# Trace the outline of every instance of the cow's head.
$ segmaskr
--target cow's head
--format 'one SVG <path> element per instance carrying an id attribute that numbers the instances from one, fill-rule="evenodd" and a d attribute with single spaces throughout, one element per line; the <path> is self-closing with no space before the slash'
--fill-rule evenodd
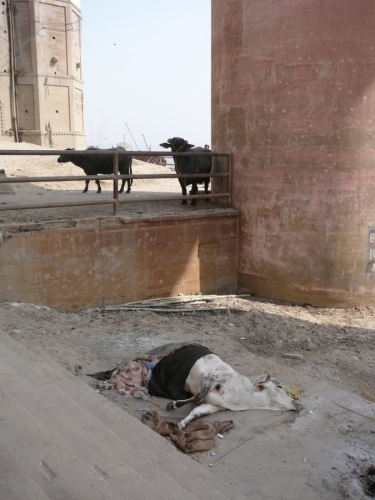
<path id="1" fill-rule="evenodd" d="M 255 386 L 256 390 L 260 393 L 262 400 L 264 396 L 264 399 L 268 407 L 264 409 L 277 410 L 286 410 L 299 411 L 302 409 L 302 405 L 287 394 L 277 380 L 273 378 L 268 374 L 264 381 L 259 381 Z"/>
<path id="2" fill-rule="evenodd" d="M 70 161 L 72 157 L 70 155 L 66 155 L 62 154 L 64 155 L 59 156 L 57 160 L 58 163 L 66 163 Z M 73 151 L 76 149 L 72 148 L 67 148 L 66 151 Z"/>
<path id="3" fill-rule="evenodd" d="M 252 409 L 273 410 L 285 411 L 286 410 L 299 411 L 303 408 L 300 403 L 294 400 L 285 392 L 280 384 L 273 378 L 269 375 L 260 377 L 253 381 L 233 371 L 233 372 L 216 373 L 214 376 L 209 376 L 210 388 L 205 398 L 205 402 L 235 411 Z"/>
<path id="4" fill-rule="evenodd" d="M 183 138 L 175 137 L 171 139 L 168 139 L 167 143 L 162 143 L 159 145 L 165 148 L 171 148 L 172 152 L 183 152 L 188 151 L 195 146 L 190 144 L 185 140 Z"/>

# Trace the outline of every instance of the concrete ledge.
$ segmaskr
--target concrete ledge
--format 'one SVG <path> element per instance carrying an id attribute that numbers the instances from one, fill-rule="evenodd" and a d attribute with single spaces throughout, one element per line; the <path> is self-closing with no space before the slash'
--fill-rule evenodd
<path id="1" fill-rule="evenodd" d="M 229 209 L 214 209 L 170 216 L 126 219 L 122 217 L 28 224 L 5 225 L 1 227 L 0 256 L 0 300 L 24 302 L 47 306 L 60 310 L 73 311 L 158 297 L 200 293 L 209 294 L 230 293 L 237 289 L 238 249 L 238 211 Z"/>

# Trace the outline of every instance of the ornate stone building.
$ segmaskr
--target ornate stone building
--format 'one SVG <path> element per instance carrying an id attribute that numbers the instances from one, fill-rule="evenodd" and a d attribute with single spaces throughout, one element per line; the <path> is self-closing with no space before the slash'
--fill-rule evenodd
<path id="1" fill-rule="evenodd" d="M 1 140 L 31 143 L 61 149 L 68 147 L 85 148 L 86 144 L 83 111 L 83 92 L 81 46 L 81 21 L 79 0 L 1 0 L 0 21 L 0 92 Z"/>

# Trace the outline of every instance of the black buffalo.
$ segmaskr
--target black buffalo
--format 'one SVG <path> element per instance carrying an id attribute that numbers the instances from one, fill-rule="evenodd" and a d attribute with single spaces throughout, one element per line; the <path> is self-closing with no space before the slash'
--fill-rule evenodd
<path id="1" fill-rule="evenodd" d="M 64 163 L 71 162 L 75 165 L 83 169 L 86 175 L 113 174 L 113 155 L 87 155 L 63 154 L 56 160 L 60 163 Z M 125 156 L 119 155 L 118 170 L 120 175 L 132 175 L 132 156 Z M 131 192 L 132 179 L 122 179 L 122 184 L 119 193 L 123 193 L 125 184 L 127 180 L 128 188 L 126 194 Z M 84 193 L 87 193 L 90 180 L 85 180 L 85 186 Z M 95 180 L 98 187 L 97 193 L 101 193 L 101 188 L 99 179 Z M 118 147 L 106 151 L 124 151 L 123 148 Z M 90 147 L 86 150 L 96 150 L 99 148 Z M 74 151 L 74 149 L 67 148 L 67 151 Z"/>
<path id="2" fill-rule="evenodd" d="M 206 154 L 211 152 L 208 148 L 196 147 L 180 137 L 175 137 L 159 145 L 165 148 L 171 148 L 171 152 L 187 152 L 191 151 L 205 153 L 201 156 L 174 156 L 175 169 L 177 174 L 211 174 L 212 161 L 211 157 Z M 205 178 L 179 178 L 183 196 L 187 195 L 186 188 L 189 184 L 193 186 L 190 192 L 191 195 L 196 195 L 198 191 L 198 187 L 197 184 L 204 184 L 205 188 L 205 193 L 208 194 L 208 186 L 210 181 L 210 177 Z M 191 205 L 196 205 L 196 199 L 192 199 Z M 187 200 L 182 200 L 183 205 L 187 204 Z"/>

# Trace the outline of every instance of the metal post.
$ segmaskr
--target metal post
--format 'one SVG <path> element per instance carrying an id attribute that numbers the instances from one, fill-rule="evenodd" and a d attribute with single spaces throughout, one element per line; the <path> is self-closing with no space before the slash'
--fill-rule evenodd
<path id="1" fill-rule="evenodd" d="M 113 185 L 113 197 L 115 201 L 113 205 L 113 215 L 117 215 L 118 213 L 118 170 L 119 156 L 116 152 L 113 157 L 113 172 L 114 176 Z"/>
<path id="2" fill-rule="evenodd" d="M 229 157 L 228 156 L 229 168 L 229 177 L 228 182 L 229 180 L 229 185 L 228 187 L 230 196 L 228 202 L 229 200 L 229 205 L 232 209 L 233 207 L 233 156 L 231 153 Z"/>

